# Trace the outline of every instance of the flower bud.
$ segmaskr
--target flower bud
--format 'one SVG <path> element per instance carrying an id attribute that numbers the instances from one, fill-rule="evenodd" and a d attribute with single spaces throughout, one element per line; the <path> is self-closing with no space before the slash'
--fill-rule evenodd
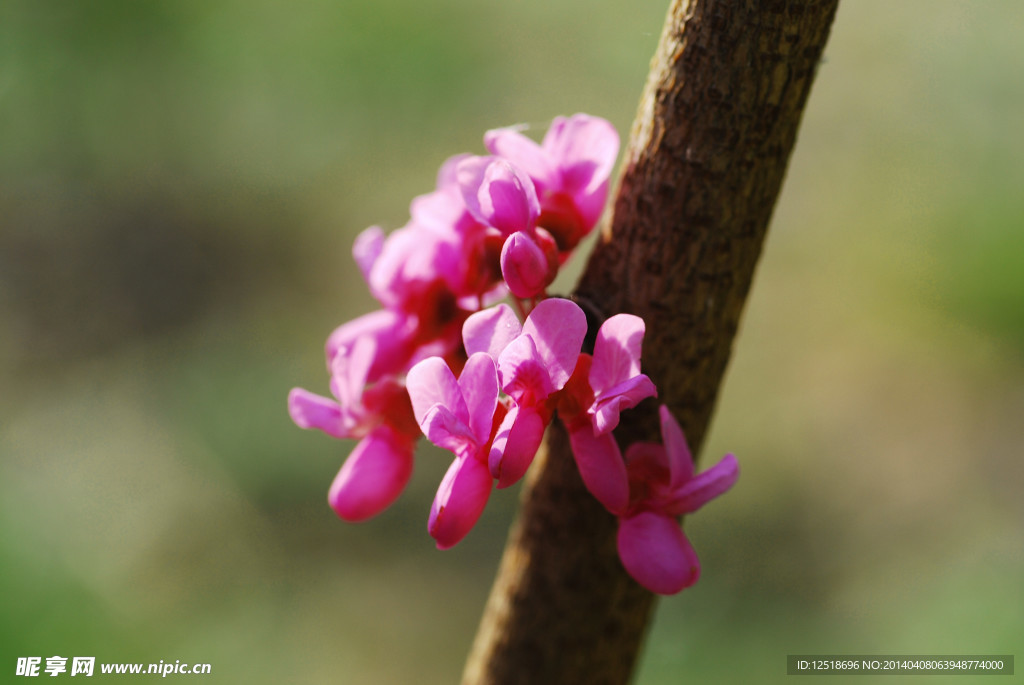
<path id="1" fill-rule="evenodd" d="M 528 233 L 520 231 L 509 236 L 503 246 L 500 259 L 502 274 L 511 292 L 518 298 L 532 298 L 543 292 L 549 281 L 549 262 L 543 250 Z"/>

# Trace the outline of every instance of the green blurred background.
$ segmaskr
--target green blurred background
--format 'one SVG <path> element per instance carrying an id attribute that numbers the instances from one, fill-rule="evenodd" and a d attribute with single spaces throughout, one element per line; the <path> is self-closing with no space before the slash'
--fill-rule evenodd
<path id="1" fill-rule="evenodd" d="M 478 2 L 194 0 L 5 0 L 0 6 L 0 671 L 11 677 L 17 656 L 95 656 L 100 662 L 205 662 L 214 668 L 204 683 L 456 683 L 516 507 L 516 492 L 498 492 L 478 528 L 457 549 L 437 553 L 424 527 L 430 502 L 448 459 L 423 448 L 411 486 L 397 505 L 371 523 L 344 525 L 325 504 L 326 488 L 351 445 L 295 428 L 284 403 L 292 385 L 327 392 L 321 344 L 332 327 L 374 307 L 348 254 L 354 234 L 368 225 L 401 226 L 413 195 L 431 190 L 439 162 L 458 151 L 481 152 L 484 129 L 525 121 L 541 132 L 553 116 L 583 111 L 608 117 L 626 136 L 667 7 L 664 0 Z M 687 522 L 705 569 L 697 587 L 660 603 L 636 682 L 782 682 L 787 653 L 1024 653 L 1024 216 L 1024 5 L 1016 0 L 843 0 L 806 114 L 707 445 L 705 461 L 735 451 L 744 471 L 736 489 Z"/>

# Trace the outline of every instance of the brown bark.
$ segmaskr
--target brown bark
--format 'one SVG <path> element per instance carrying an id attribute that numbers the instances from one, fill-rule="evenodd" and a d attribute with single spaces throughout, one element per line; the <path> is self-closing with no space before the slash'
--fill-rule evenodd
<path id="1" fill-rule="evenodd" d="M 596 247 L 576 292 L 607 315 L 630 311 L 648 322 L 642 366 L 659 387 L 659 401 L 668 405 L 680 422 L 696 455 L 702 444 L 809 90 L 839 0 L 673 0 L 628 146 L 611 224 Z M 575 468 L 564 429 L 556 421 L 525 487 L 521 514 L 512 531 L 464 676 L 462 684 L 625 683 L 629 680 L 655 598 L 625 575 L 615 549 L 616 521 L 584 489 Z M 657 438 L 656 404 L 650 401 L 625 414 L 616 435 L 622 443 Z"/>

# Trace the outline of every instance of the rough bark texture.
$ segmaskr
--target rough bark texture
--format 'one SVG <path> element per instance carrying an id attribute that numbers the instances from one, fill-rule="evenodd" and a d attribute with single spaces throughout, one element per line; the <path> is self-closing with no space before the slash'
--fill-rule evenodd
<path id="1" fill-rule="evenodd" d="M 595 250 L 576 292 L 607 315 L 631 311 L 648 321 L 642 364 L 686 432 L 695 454 L 703 441 L 768 224 L 796 136 L 797 127 L 839 0 L 673 0 L 632 133 L 610 225 Z M 463 684 L 628 683 L 655 598 L 625 575 L 615 549 L 616 521 L 585 491 L 576 471 L 564 429 L 556 421 L 523 493 L 523 509 L 513 530 L 464 675 Z M 625 414 L 617 434 L 623 445 L 638 439 L 657 439 L 656 403 L 650 401 Z"/>

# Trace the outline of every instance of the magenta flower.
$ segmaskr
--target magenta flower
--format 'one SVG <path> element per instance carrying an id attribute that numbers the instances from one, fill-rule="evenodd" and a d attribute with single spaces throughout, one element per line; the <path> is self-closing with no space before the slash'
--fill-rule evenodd
<path id="1" fill-rule="evenodd" d="M 539 302 L 526 319 L 520 334 L 508 343 L 498 356 L 498 372 L 503 390 L 520 404 L 538 405 L 564 386 L 574 371 L 587 330 L 586 316 L 577 304 L 568 299 L 552 298 Z M 502 316 L 507 320 L 508 313 Z"/>
<path id="2" fill-rule="evenodd" d="M 585 313 L 571 300 L 547 298 L 547 289 L 571 251 L 599 221 L 620 140 L 612 126 L 602 119 L 581 114 L 555 119 L 539 145 L 512 128 L 488 131 L 484 143 L 493 156 L 457 155 L 443 162 L 433 191 L 413 199 L 407 224 L 387 235 L 380 227 L 369 227 L 355 239 L 352 255 L 370 290 L 383 308 L 335 328 L 325 345 L 331 396 L 324 397 L 296 387 L 288 396 L 289 413 L 296 425 L 359 441 L 331 484 L 327 501 L 342 519 L 359 522 L 384 510 L 402 491 L 411 477 L 414 447 L 421 434 L 455 455 L 432 504 L 427 528 L 441 550 L 457 544 L 477 522 L 494 486 L 504 488 L 518 481 L 530 466 L 556 409 L 567 430 L 576 463 L 586 488 L 619 520 L 617 543 L 623 566 L 637 581 L 657 593 L 674 593 L 696 581 L 700 565 L 677 520 L 731 487 L 739 473 L 732 454 L 696 477 L 682 431 L 665 408 L 661 408 L 662 445 L 639 443 L 622 453 L 613 435 L 621 412 L 658 393 L 639 365 L 645 322 L 627 313 L 610 317 L 597 332 L 592 355 L 580 352 L 588 330 Z M 511 293 L 524 322 L 505 304 L 483 309 Z"/>
<path id="3" fill-rule="evenodd" d="M 518 231 L 532 232 L 540 211 L 540 207 L 533 183 L 528 176 L 506 160 L 496 157 L 469 157 L 461 160 L 456 168 L 456 176 L 463 199 L 469 212 L 484 225 L 494 227 L 506 237 Z"/>
<path id="4" fill-rule="evenodd" d="M 564 387 L 575 368 L 587 328 L 585 315 L 575 303 L 565 299 L 554 298 L 541 301 L 532 311 L 521 328 L 515 315 L 506 304 L 469 316 L 462 330 L 467 353 L 485 353 L 497 359 L 497 370 L 500 384 L 512 404 L 497 431 L 488 459 L 491 474 L 497 479 L 499 489 L 519 481 L 532 462 L 552 415 L 549 399 Z"/>
<path id="5" fill-rule="evenodd" d="M 612 513 L 620 513 L 625 510 L 629 499 L 628 479 L 621 451 L 611 432 L 618 424 L 620 410 L 634 406 L 642 400 L 657 394 L 654 384 L 640 370 L 641 347 L 645 329 L 643 320 L 633 315 L 619 313 L 605 321 L 598 331 L 593 356 L 582 355 L 559 406 L 559 413 L 566 426 L 578 469 L 588 490 Z"/>
<path id="6" fill-rule="evenodd" d="M 714 466 L 696 476 L 693 472 L 693 461 L 682 430 L 667 407 L 661 406 L 660 417 L 663 444 L 639 443 L 630 446 L 625 452 L 631 495 L 628 509 L 621 514 L 617 539 L 619 555 L 627 572 L 644 587 L 660 594 L 674 594 L 694 584 L 699 579 L 700 565 L 696 554 L 679 525 L 676 517 L 696 511 L 709 501 L 729 490 L 738 478 L 738 465 L 734 455 L 728 454 Z"/>
<path id="7" fill-rule="evenodd" d="M 449 548 L 461 540 L 477 521 L 490 495 L 492 480 L 487 464 L 498 407 L 498 379 L 493 359 L 484 352 L 470 355 L 457 381 L 449 366 L 441 359 L 435 357 L 421 361 L 410 370 L 407 379 L 407 386 L 416 420 L 422 431 L 431 442 L 454 453 L 455 459 L 445 475 L 433 503 L 427 528 L 441 550 Z"/>
<path id="8" fill-rule="evenodd" d="M 532 298 L 542 294 L 544 290 L 556 277 L 559 264 L 557 243 L 548 232 L 536 226 L 540 205 L 531 179 L 523 172 L 507 161 L 497 157 L 471 157 L 461 161 L 456 168 L 459 186 L 469 212 L 479 221 L 490 228 L 494 240 L 501 240 L 500 271 L 510 291 L 518 298 Z"/>
<path id="9" fill-rule="evenodd" d="M 446 274 L 461 272 L 461 247 L 459 237 L 451 231 L 443 232 L 421 224 L 411 222 L 404 227 L 396 230 L 385 238 L 380 227 L 370 227 L 357 237 L 354 253 L 374 297 L 388 309 L 401 311 L 411 315 L 420 314 L 427 293 L 433 290 L 435 296 L 444 295 L 454 302 L 454 292 L 445 279 Z M 442 289 L 436 287 L 437 282 L 447 286 Z"/>
<path id="10" fill-rule="evenodd" d="M 318 429 L 334 437 L 360 439 L 359 443 L 342 467 L 329 491 L 329 503 L 340 517 L 349 521 L 360 521 L 380 513 L 400 495 L 411 475 L 415 441 L 418 436 L 410 417 L 412 413 L 407 394 L 398 382 L 389 378 L 368 386 L 368 377 L 376 356 L 375 340 L 370 337 L 361 337 L 345 354 L 335 354 L 332 364 L 331 390 L 334 400 L 297 388 L 290 391 L 288 405 L 292 420 L 301 428 Z"/>
<path id="11" fill-rule="evenodd" d="M 463 321 L 469 313 L 507 293 L 501 278 L 499 259 L 502 238 L 495 239 L 490 233 L 497 231 L 481 223 L 468 210 L 459 185 L 457 170 L 463 162 L 474 159 L 469 155 L 459 155 L 446 160 L 438 174 L 436 190 L 413 200 L 410 207 L 411 219 L 406 225 L 386 236 L 378 226 L 369 227 L 358 236 L 353 247 L 353 256 L 372 293 L 385 308 L 381 311 L 362 317 L 335 330 L 328 342 L 328 357 L 332 358 L 337 349 L 347 349 L 356 338 L 369 335 L 377 340 L 378 356 L 370 373 L 371 380 L 390 374 L 403 375 L 417 361 L 434 355 L 449 358 L 458 350 Z"/>
<path id="12" fill-rule="evenodd" d="M 408 367 L 410 358 L 415 354 L 417 333 L 416 320 L 400 312 L 385 309 L 369 313 L 347 322 L 338 327 L 328 336 L 325 347 L 328 370 L 334 376 L 336 359 L 350 355 L 359 340 L 371 340 L 373 353 L 365 372 L 364 382 L 375 382 L 383 377 L 403 374 Z"/>
<path id="13" fill-rule="evenodd" d="M 485 145 L 492 154 L 499 155 L 524 171 L 532 180 L 542 208 L 537 222 L 554 236 L 563 252 L 570 250 L 595 226 L 601 215 L 606 201 L 609 179 L 619 148 L 618 134 L 608 120 L 577 113 L 570 118 L 556 117 L 540 145 L 525 136 L 513 127 L 488 131 L 484 138 Z"/>
<path id="14" fill-rule="evenodd" d="M 457 167 L 471 155 L 458 155 L 445 161 L 438 174 L 436 189 L 430 193 L 416 197 L 410 205 L 411 218 L 407 225 L 385 237 L 379 226 L 366 229 L 356 240 L 353 253 L 373 295 L 387 308 L 401 310 L 411 314 L 423 314 L 425 291 L 433 291 L 433 296 L 444 294 L 452 301 L 469 296 L 476 296 L 497 285 L 501 273 L 482 273 L 478 267 L 484 247 L 486 228 L 469 213 L 458 184 Z"/>
<path id="15" fill-rule="evenodd" d="M 380 418 L 374 416 L 363 407 L 362 396 L 377 352 L 374 338 L 363 337 L 356 340 L 346 354 L 336 354 L 332 355 L 330 388 L 335 400 L 320 396 L 300 388 L 294 388 L 289 395 L 289 412 L 294 422 L 301 428 L 318 429 L 336 438 L 362 438 L 376 425 L 380 423 Z"/>

